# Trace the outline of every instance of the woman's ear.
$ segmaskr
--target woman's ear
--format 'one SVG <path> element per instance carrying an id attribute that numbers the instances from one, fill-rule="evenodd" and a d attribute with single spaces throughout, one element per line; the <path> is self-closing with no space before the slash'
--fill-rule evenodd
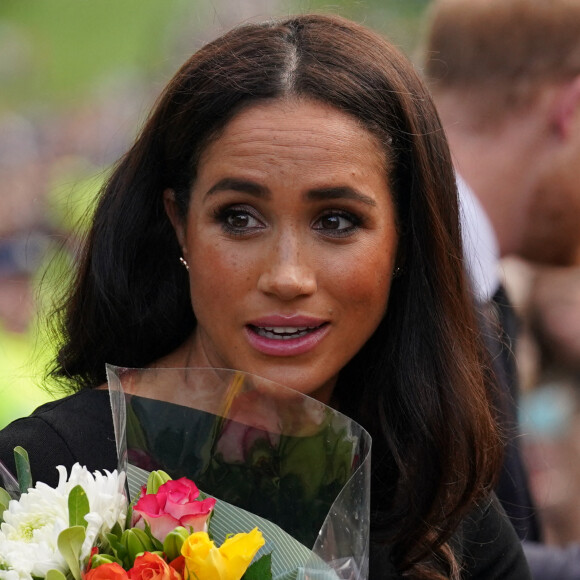
<path id="1" fill-rule="evenodd" d="M 166 189 L 163 193 L 163 200 L 166 213 L 175 231 L 178 242 L 184 253 L 185 253 L 185 242 L 186 238 L 185 233 L 185 221 L 180 212 L 176 202 L 174 189 Z"/>

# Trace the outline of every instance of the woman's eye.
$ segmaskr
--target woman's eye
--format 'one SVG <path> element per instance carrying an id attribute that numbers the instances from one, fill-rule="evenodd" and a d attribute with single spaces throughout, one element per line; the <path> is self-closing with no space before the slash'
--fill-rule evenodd
<path id="1" fill-rule="evenodd" d="M 326 214 L 317 219 L 314 225 L 314 229 L 330 235 L 339 236 L 344 236 L 354 231 L 360 224 L 360 220 L 355 216 L 349 213 L 341 212 L 335 212 Z"/>
<path id="2" fill-rule="evenodd" d="M 253 218 L 247 214 L 243 213 L 234 213 L 229 215 L 226 219 L 227 224 L 232 227 L 237 228 L 244 228 L 251 227 Z"/>
<path id="3" fill-rule="evenodd" d="M 226 208 L 218 213 L 218 219 L 222 224 L 225 230 L 231 233 L 237 233 L 235 234 L 250 232 L 264 227 L 263 223 L 255 216 L 250 211 L 239 208 Z"/>

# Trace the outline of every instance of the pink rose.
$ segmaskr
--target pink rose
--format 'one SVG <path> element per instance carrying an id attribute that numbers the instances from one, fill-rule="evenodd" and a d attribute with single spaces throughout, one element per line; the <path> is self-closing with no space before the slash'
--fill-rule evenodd
<path id="1" fill-rule="evenodd" d="M 162 542 L 169 533 L 179 525 L 193 532 L 207 531 L 207 521 L 217 501 L 211 497 L 204 500 L 197 500 L 199 493 L 197 486 L 187 478 L 181 478 L 177 480 L 170 480 L 160 486 L 156 494 L 142 494 L 134 508 L 133 525 L 144 529 L 146 523 L 150 526 L 152 534 L 155 538 Z"/>

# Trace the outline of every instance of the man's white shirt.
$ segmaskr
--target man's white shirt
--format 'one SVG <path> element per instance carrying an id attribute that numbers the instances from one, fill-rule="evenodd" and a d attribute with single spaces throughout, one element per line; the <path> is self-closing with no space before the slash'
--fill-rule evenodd
<path id="1" fill-rule="evenodd" d="M 498 269 L 500 256 L 498 240 L 491 223 L 482 205 L 470 187 L 460 175 L 456 173 L 456 178 L 459 196 L 462 236 L 464 248 L 464 255 L 466 266 L 472 285 L 475 296 L 479 302 L 484 303 L 490 301 L 500 284 Z"/>

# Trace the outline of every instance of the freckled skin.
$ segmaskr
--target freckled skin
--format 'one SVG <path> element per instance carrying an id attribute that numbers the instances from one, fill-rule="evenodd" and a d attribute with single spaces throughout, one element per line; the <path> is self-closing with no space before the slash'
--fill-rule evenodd
<path id="1" fill-rule="evenodd" d="M 290 100 L 254 105 L 238 114 L 202 154 L 186 220 L 178 218 L 171 192 L 165 192 L 166 207 L 189 265 L 192 306 L 199 323 L 184 349 L 182 364 L 233 368 L 256 374 L 328 402 L 339 372 L 375 331 L 386 309 L 398 240 L 395 225 L 395 212 L 387 182 L 384 154 L 375 137 L 348 115 L 318 102 Z M 271 356 L 254 349 L 247 339 L 247 325 L 258 318 L 275 314 L 307 316 L 322 320 L 328 327 L 326 335 L 310 351 L 294 356 Z M 251 226 L 233 235 L 216 216 L 227 207 L 242 211 Z M 361 196 L 321 198 L 308 193 L 325 188 L 344 188 L 358 192 Z M 341 235 L 336 236 L 325 216 L 346 213 L 360 220 L 356 228 L 349 219 L 336 219 Z M 248 182 L 260 190 L 259 196 L 238 186 L 216 187 L 226 179 Z"/>

